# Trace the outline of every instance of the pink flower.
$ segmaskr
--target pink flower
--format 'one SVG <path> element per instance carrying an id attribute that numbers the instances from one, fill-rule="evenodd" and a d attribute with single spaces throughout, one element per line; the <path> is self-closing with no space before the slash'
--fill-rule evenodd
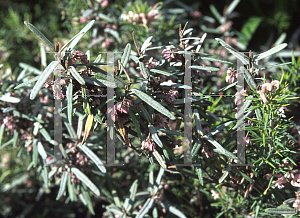
<path id="1" fill-rule="evenodd" d="M 87 22 L 87 18 L 83 17 L 80 18 L 80 23 L 86 23 Z"/>
<path id="2" fill-rule="evenodd" d="M 264 93 L 261 93 L 260 96 L 260 100 L 262 100 L 266 105 L 268 102 L 268 101 Z"/>
<path id="3" fill-rule="evenodd" d="M 281 176 L 277 181 L 271 182 L 276 184 L 275 185 L 273 188 L 278 187 L 280 189 L 284 188 L 286 186 L 282 185 L 285 184 L 287 182 L 285 178 Z"/>
<path id="4" fill-rule="evenodd" d="M 165 128 L 165 124 L 168 123 L 167 119 L 162 116 L 164 115 L 158 114 L 155 115 L 155 120 L 159 128 Z"/>
<path id="5" fill-rule="evenodd" d="M 104 0 L 101 4 L 101 7 L 107 7 L 109 3 L 108 0 Z"/>
<path id="6" fill-rule="evenodd" d="M 193 11 L 195 12 L 190 12 L 190 16 L 194 18 L 195 19 L 201 17 L 202 13 L 199 11 Z"/>
<path id="7" fill-rule="evenodd" d="M 291 185 L 295 187 L 300 187 L 300 174 L 296 174 L 291 182 Z"/>
<path id="8" fill-rule="evenodd" d="M 163 58 L 167 59 L 169 62 L 173 59 L 175 58 L 175 53 L 172 53 L 171 49 L 169 48 L 167 48 L 163 50 L 162 53 Z"/>
<path id="9" fill-rule="evenodd" d="M 272 85 L 270 83 L 266 83 L 262 85 L 262 91 L 264 94 L 267 93 L 267 92 L 272 90 Z"/>
<path id="10" fill-rule="evenodd" d="M 153 139 L 151 138 L 149 138 L 143 141 L 142 142 L 142 149 L 149 149 L 147 150 L 154 151 L 156 147 L 156 146 Z"/>
<path id="11" fill-rule="evenodd" d="M 238 105 L 241 103 L 243 103 L 241 102 L 246 100 L 244 100 L 244 96 L 248 93 L 243 89 L 240 90 L 240 91 L 235 94 L 235 104 Z"/>
<path id="12" fill-rule="evenodd" d="M 231 67 L 227 69 L 227 71 L 226 82 L 233 83 L 236 78 L 237 80 L 237 72 Z"/>

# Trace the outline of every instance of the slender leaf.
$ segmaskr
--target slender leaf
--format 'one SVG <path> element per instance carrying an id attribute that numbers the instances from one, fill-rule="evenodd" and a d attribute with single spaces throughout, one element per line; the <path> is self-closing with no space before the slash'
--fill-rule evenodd
<path id="1" fill-rule="evenodd" d="M 30 99 L 33 100 L 36 96 L 40 90 L 44 85 L 48 78 L 59 63 L 59 61 L 52 61 L 45 69 L 42 75 L 44 76 L 39 77 L 39 78 L 32 90 L 30 95 Z"/>
<path id="2" fill-rule="evenodd" d="M 69 123 L 72 125 L 72 114 L 73 106 L 72 102 L 73 98 L 73 84 L 70 82 L 67 88 L 67 110 Z"/>
<path id="3" fill-rule="evenodd" d="M 38 80 L 40 76 L 41 75 L 37 76 L 25 82 L 20 84 L 13 89 L 18 89 L 29 84 L 34 82 Z"/>
<path id="4" fill-rule="evenodd" d="M 38 151 L 42 158 L 43 159 L 45 160 L 47 157 L 46 151 L 45 151 L 44 147 L 40 141 L 38 141 L 37 146 Z"/>
<path id="5" fill-rule="evenodd" d="M 151 41 L 151 40 L 153 36 L 151 36 L 147 38 L 143 44 L 141 48 L 141 53 L 144 53 L 147 48 L 152 44 Z"/>
<path id="6" fill-rule="evenodd" d="M 151 125 L 148 125 L 148 127 L 150 131 L 152 137 L 155 142 L 157 143 L 159 147 L 163 148 L 163 145 L 157 134 L 155 127 Z"/>
<path id="7" fill-rule="evenodd" d="M 126 67 L 126 65 L 128 62 L 131 52 L 131 44 L 128 43 L 125 48 L 124 52 L 121 58 L 121 62 L 124 67 Z M 121 67 L 120 74 L 121 74 L 123 70 Z"/>
<path id="8" fill-rule="evenodd" d="M 73 66 L 70 66 L 69 68 L 72 75 L 81 85 L 85 85 L 85 81 L 76 70 Z"/>
<path id="9" fill-rule="evenodd" d="M 37 35 L 38 38 L 50 48 L 53 52 L 55 51 L 55 47 L 54 47 L 53 43 L 50 42 L 36 27 L 30 23 L 26 21 L 24 21 L 24 23 L 33 33 Z"/>
<path id="10" fill-rule="evenodd" d="M 94 184 L 87 176 L 78 169 L 74 167 L 72 167 L 71 170 L 80 180 L 98 196 L 100 196 L 100 192 L 99 190 Z"/>
<path id="11" fill-rule="evenodd" d="M 148 198 L 147 200 L 137 215 L 136 218 L 143 218 L 149 211 L 151 209 L 154 202 L 154 199 L 152 198 Z"/>
<path id="12" fill-rule="evenodd" d="M 135 198 L 137 190 L 138 182 L 138 180 L 135 180 L 131 186 L 130 190 L 129 191 L 129 197 L 126 198 L 124 202 L 124 207 L 127 212 L 131 212 L 130 211 L 133 205 Z"/>
<path id="13" fill-rule="evenodd" d="M 66 187 L 68 176 L 68 172 L 66 171 L 65 170 L 62 174 L 60 185 L 60 186 L 57 197 L 56 196 L 56 200 L 59 200 L 63 195 L 66 189 Z"/>
<path id="14" fill-rule="evenodd" d="M 190 66 L 189 68 L 197 70 L 213 71 L 218 71 L 221 69 L 214 67 L 200 66 Z"/>
<path id="15" fill-rule="evenodd" d="M 287 43 L 283 43 L 283 44 L 278 45 L 271 49 L 267 51 L 253 57 L 254 61 L 257 61 L 261 59 L 265 58 L 274 54 L 280 51 L 286 47 L 287 45 Z"/>
<path id="16" fill-rule="evenodd" d="M 106 173 L 106 169 L 103 163 L 97 155 L 91 150 L 86 146 L 84 145 L 78 144 L 77 146 L 94 162 L 101 172 Z"/>
<path id="17" fill-rule="evenodd" d="M 162 168 L 165 169 L 167 168 L 166 164 L 164 160 L 161 155 L 156 151 L 158 150 L 154 150 L 152 153 L 154 157 L 155 157 Z"/>
<path id="18" fill-rule="evenodd" d="M 143 92 L 140 91 L 136 89 L 132 89 L 131 91 L 135 94 L 141 99 L 156 110 L 164 115 L 168 117 L 172 120 L 174 120 L 176 119 L 174 115 L 165 108 L 159 103 L 152 99 L 153 98 Z"/>

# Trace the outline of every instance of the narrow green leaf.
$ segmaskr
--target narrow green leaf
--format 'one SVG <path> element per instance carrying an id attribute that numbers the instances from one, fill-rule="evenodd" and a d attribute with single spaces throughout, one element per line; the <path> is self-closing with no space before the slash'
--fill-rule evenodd
<path id="1" fill-rule="evenodd" d="M 50 48 L 53 52 L 55 51 L 55 47 L 54 47 L 53 43 L 50 42 L 36 27 L 30 23 L 26 21 L 24 21 L 24 24 L 35 34 L 36 34 L 37 37 Z"/>
<path id="2" fill-rule="evenodd" d="M 151 41 L 151 40 L 153 36 L 151 36 L 147 38 L 143 44 L 141 48 L 141 53 L 144 53 L 147 48 L 152 44 Z"/>
<path id="3" fill-rule="evenodd" d="M 63 195 L 66 189 L 66 187 L 68 176 L 68 172 L 66 171 L 65 170 L 62 174 L 60 185 L 59 191 L 57 196 L 56 199 L 57 200 L 59 200 Z"/>
<path id="4" fill-rule="evenodd" d="M 174 78 L 178 79 L 179 78 L 171 73 L 164 71 L 163 71 L 156 69 L 152 69 L 149 71 L 160 74 Z"/>
<path id="5" fill-rule="evenodd" d="M 217 38 L 214 39 L 216 40 L 231 53 L 243 63 L 243 64 L 248 65 L 249 63 L 249 57 L 243 54 L 242 54 L 235 49 L 233 48 L 221 39 Z"/>
<path id="6" fill-rule="evenodd" d="M 149 173 L 149 182 L 148 186 L 147 191 L 149 191 L 152 196 L 154 193 L 154 180 L 153 171 L 152 169 Z"/>
<path id="7" fill-rule="evenodd" d="M 21 100 L 18 98 L 6 95 L 0 95 L 0 100 L 5 102 L 12 103 L 19 103 Z"/>
<path id="8" fill-rule="evenodd" d="M 203 186 L 204 185 L 203 178 L 203 170 L 202 170 L 199 156 L 196 156 L 196 162 L 195 169 L 196 167 L 196 172 L 198 176 L 200 184 L 201 185 Z"/>
<path id="9" fill-rule="evenodd" d="M 197 70 L 213 71 L 218 71 L 221 69 L 214 67 L 200 66 L 190 66 L 189 68 Z"/>
<path id="10" fill-rule="evenodd" d="M 70 82 L 67 88 L 67 107 L 68 119 L 71 126 L 72 124 L 72 114 L 73 106 L 72 102 L 73 98 L 73 84 Z"/>
<path id="11" fill-rule="evenodd" d="M 148 123 L 152 122 L 151 121 L 151 118 L 148 112 L 142 104 L 139 105 L 139 106 L 143 113 Z"/>
<path id="12" fill-rule="evenodd" d="M 77 36 L 72 38 L 72 42 L 71 40 L 67 43 L 68 45 L 70 41 L 70 44 L 67 49 L 67 51 L 69 51 L 73 50 L 73 49 L 81 39 L 93 25 L 95 21 L 96 20 L 93 20 L 91 21 L 76 35 Z M 61 52 L 63 48 L 59 51 Z"/>
<path id="13" fill-rule="evenodd" d="M 202 141 L 197 141 L 193 147 L 192 152 L 191 150 L 192 156 L 193 158 L 198 152 L 200 148 L 202 143 L 200 142 Z"/>
<path id="14" fill-rule="evenodd" d="M 81 85 L 85 85 L 85 81 L 76 70 L 73 66 L 70 66 L 69 69 L 72 75 Z"/>
<path id="15" fill-rule="evenodd" d="M 154 150 L 152 153 L 154 157 L 155 157 L 162 168 L 165 169 L 167 168 L 166 164 L 164 160 L 161 155 L 156 151 L 158 150 Z"/>
<path id="16" fill-rule="evenodd" d="M 99 190 L 89 178 L 83 173 L 78 169 L 74 167 L 72 167 L 71 170 L 86 186 L 98 196 L 100 196 L 100 192 Z"/>
<path id="17" fill-rule="evenodd" d="M 149 211 L 151 209 L 154 202 L 154 199 L 152 198 L 148 198 L 147 200 L 137 215 L 136 218 L 143 218 Z"/>
<path id="18" fill-rule="evenodd" d="M 151 125 L 148 125 L 148 127 L 150 131 L 152 137 L 155 142 L 157 143 L 159 147 L 163 148 L 163 145 L 157 134 L 155 127 Z"/>
<path id="19" fill-rule="evenodd" d="M 200 116 L 197 109 L 194 109 L 194 117 L 196 126 L 197 132 L 199 136 L 203 136 L 204 134 L 202 131 L 201 121 L 200 120 Z"/>
<path id="20" fill-rule="evenodd" d="M 117 84 L 119 88 L 124 88 L 124 85 L 120 85 L 120 83 L 114 83 L 118 80 L 115 80 L 115 82 L 111 82 L 106 80 L 98 79 L 86 76 L 83 77 L 83 78 L 86 83 L 102 87 L 104 87 L 117 88 L 116 84 Z"/>
<path id="21" fill-rule="evenodd" d="M 25 82 L 20 84 L 13 89 L 17 89 L 27 85 L 34 82 L 38 80 L 41 75 L 40 75 L 38 76 L 37 76 Z"/>
<path id="22" fill-rule="evenodd" d="M 77 146 L 94 162 L 101 172 L 106 173 L 106 169 L 103 163 L 97 155 L 91 150 L 86 146 L 84 145 L 78 144 Z"/>
<path id="23" fill-rule="evenodd" d="M 172 83 L 174 82 L 166 81 L 168 82 L 163 82 L 159 84 L 162 86 L 173 86 L 179 88 L 186 89 L 190 89 L 191 91 L 192 87 L 185 85 L 177 83 Z"/>
<path id="24" fill-rule="evenodd" d="M 68 176 L 68 181 L 67 186 L 68 184 L 67 188 L 68 186 L 68 191 L 70 198 L 70 199 L 72 202 L 76 202 L 77 201 L 77 197 L 75 191 L 74 184 L 71 183 L 71 178 L 72 177 Z"/>
<path id="25" fill-rule="evenodd" d="M 117 194 L 116 190 L 112 190 L 112 194 L 114 201 L 115 205 L 120 208 L 121 208 L 121 205 L 120 200 Z"/>
<path id="26" fill-rule="evenodd" d="M 131 44 L 128 43 L 125 48 L 124 52 L 121 58 L 121 62 L 124 67 L 126 67 L 126 65 L 128 62 L 130 56 L 131 50 Z M 121 67 L 120 74 L 121 74 L 123 70 Z"/>
<path id="27" fill-rule="evenodd" d="M 261 59 L 265 58 L 274 54 L 280 51 L 286 47 L 287 45 L 287 43 L 283 43 L 283 44 L 278 45 L 271 49 L 267 51 L 253 57 L 253 60 L 256 61 L 257 61 Z"/>
<path id="28" fill-rule="evenodd" d="M 241 67 L 243 70 L 244 68 L 244 71 L 245 79 L 247 83 L 251 88 L 252 86 L 252 89 L 256 89 L 257 87 L 255 82 L 253 78 L 249 72 L 245 67 Z"/>
<path id="29" fill-rule="evenodd" d="M 38 140 L 37 147 L 38 151 L 42 158 L 43 159 L 45 160 L 47 157 L 46 151 L 45 150 L 41 142 L 39 141 Z"/>
<path id="30" fill-rule="evenodd" d="M 176 118 L 175 116 L 160 104 L 154 100 L 148 95 L 143 92 L 140 91 L 136 89 L 132 89 L 131 91 L 150 106 L 152 107 L 159 112 L 168 117 L 172 120 L 175 120 Z"/>
<path id="31" fill-rule="evenodd" d="M 156 131 L 172 135 L 184 136 L 184 133 L 182 133 L 166 129 L 160 128 L 155 127 Z"/>
<path id="32" fill-rule="evenodd" d="M 148 69 L 147 69 L 142 61 L 139 61 L 139 66 L 143 76 L 145 79 L 148 79 L 150 75 L 149 74 Z"/>
<path id="33" fill-rule="evenodd" d="M 186 216 L 179 210 L 175 207 L 168 204 L 164 202 L 161 202 L 161 206 L 164 208 L 165 208 L 172 213 L 178 217 L 182 218 L 186 218 Z"/>
<path id="34" fill-rule="evenodd" d="M 134 125 L 138 135 L 139 138 L 142 142 L 142 134 L 140 129 L 140 125 L 136 117 L 130 109 L 129 112 L 130 113 L 128 113 L 131 118 L 132 121 Z"/>
<path id="35" fill-rule="evenodd" d="M 226 13 L 226 16 L 230 15 L 239 3 L 241 1 L 239 0 L 235 0 L 231 2 L 227 9 L 225 13 Z"/>
<path id="36" fill-rule="evenodd" d="M 159 172 L 156 178 L 156 180 L 154 186 L 154 193 L 157 193 L 158 189 L 162 179 L 162 177 L 164 173 L 164 169 L 162 168 L 160 168 Z"/>
<path id="37" fill-rule="evenodd" d="M 131 187 L 129 191 L 129 196 L 125 199 L 124 203 L 124 207 L 126 211 L 126 212 L 130 212 L 131 209 L 133 205 L 132 203 L 134 202 L 137 190 L 138 183 L 137 185 L 138 180 L 136 179 L 131 186 Z"/>
<path id="38" fill-rule="evenodd" d="M 44 85 L 47 80 L 53 71 L 57 66 L 59 63 L 59 61 L 52 61 L 45 69 L 43 73 L 41 74 L 44 76 L 39 77 L 39 78 L 32 90 L 30 95 L 30 99 L 33 100 L 36 96 L 40 90 Z"/>

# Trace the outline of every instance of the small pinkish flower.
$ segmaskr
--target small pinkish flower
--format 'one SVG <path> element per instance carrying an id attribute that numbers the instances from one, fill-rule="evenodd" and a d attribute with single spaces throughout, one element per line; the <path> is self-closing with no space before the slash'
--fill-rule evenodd
<path id="1" fill-rule="evenodd" d="M 272 90 L 272 85 L 270 83 L 266 83 L 262 85 L 262 91 L 264 94 Z"/>
<path id="2" fill-rule="evenodd" d="M 291 185 L 295 187 L 300 187 L 300 174 L 296 174 L 291 182 Z"/>
<path id="3" fill-rule="evenodd" d="M 268 101 L 264 93 L 261 93 L 260 96 L 260 100 L 262 100 L 266 105 L 268 102 Z"/>
<path id="4" fill-rule="evenodd" d="M 52 161 L 52 157 L 48 157 L 46 160 L 46 163 L 50 162 L 51 159 Z"/>
<path id="5" fill-rule="evenodd" d="M 222 33 L 224 33 L 228 31 L 231 27 L 233 23 L 232 21 L 227 21 L 226 23 L 221 26 L 220 31 Z"/>
<path id="6" fill-rule="evenodd" d="M 175 53 L 172 53 L 171 49 L 169 48 L 167 48 L 163 50 L 162 53 L 163 58 L 168 59 L 166 60 L 170 62 L 172 59 L 176 58 L 175 57 Z"/>
<path id="7" fill-rule="evenodd" d="M 235 104 L 238 105 L 241 103 L 243 103 L 241 102 L 246 100 L 244 100 L 244 96 L 248 93 L 243 89 L 240 90 L 240 91 L 235 94 Z"/>
<path id="8" fill-rule="evenodd" d="M 226 82 L 233 83 L 236 78 L 237 80 L 237 72 L 231 67 L 227 69 L 227 71 Z"/>
<path id="9" fill-rule="evenodd" d="M 193 11 L 195 12 L 190 12 L 190 16 L 194 18 L 195 19 L 201 17 L 202 13 L 199 11 Z"/>
<path id="10" fill-rule="evenodd" d="M 104 0 L 101 4 L 101 7 L 107 7 L 109 3 L 108 0 Z"/>
<path id="11" fill-rule="evenodd" d="M 279 187 L 277 188 L 281 189 L 285 187 L 283 184 L 285 184 L 287 182 L 285 178 L 284 177 L 280 177 L 277 181 L 271 182 L 274 184 L 275 182 L 275 186 L 272 188 Z"/>
<path id="12" fill-rule="evenodd" d="M 80 23 L 86 23 L 87 22 L 87 18 L 83 17 L 80 18 Z"/>

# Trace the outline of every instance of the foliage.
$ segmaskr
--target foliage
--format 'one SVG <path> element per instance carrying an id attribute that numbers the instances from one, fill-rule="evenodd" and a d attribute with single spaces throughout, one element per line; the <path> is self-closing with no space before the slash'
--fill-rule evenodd
<path id="1" fill-rule="evenodd" d="M 3 217 L 20 216 L 82 216 L 85 209 L 91 215 L 107 217 L 174 217 L 203 217 L 208 214 L 212 217 L 278 217 L 282 214 L 292 216 L 298 214 L 300 178 L 299 165 L 299 123 L 288 110 L 298 105 L 299 61 L 287 48 L 283 38 L 279 38 L 272 47 L 260 53 L 241 54 L 237 49 L 246 49 L 264 19 L 251 16 L 239 31 L 233 28 L 232 18 L 240 1 L 236 0 L 226 7 L 222 16 L 215 5 L 208 6 L 213 17 L 204 16 L 192 6 L 179 2 L 166 1 L 155 3 L 139 1 L 117 1 L 98 0 L 85 3 L 75 0 L 71 9 L 64 1 L 59 4 L 66 26 L 70 33 L 67 37 L 62 34 L 52 35 L 45 31 L 43 25 L 32 25 L 28 15 L 24 26 L 20 24 L 20 15 L 11 9 L 5 24 L 11 28 L 15 26 L 22 39 L 41 40 L 33 46 L 40 49 L 41 68 L 37 69 L 24 58 L 12 72 L 9 66 L 2 65 L 0 103 L 0 141 L 1 163 L 0 190 L 3 195 L 1 213 Z M 61 101 L 61 124 L 62 144 L 56 139 L 57 129 L 52 128 L 58 108 L 53 107 L 53 103 Z M 235 141 L 242 130 L 246 132 L 242 141 L 245 151 L 245 166 L 241 166 L 240 146 Z M 119 51 L 112 62 L 112 56 L 98 51 Z M 39 206 L 47 202 L 47 208 L 34 210 L 34 200 Z M 288 26 L 287 22 L 279 26 L 283 32 Z M 292 62 L 282 58 L 287 52 Z M 8 37 L 4 39 L 12 44 L 14 39 Z M 240 68 L 235 59 L 245 65 Z M 111 157 L 111 145 L 116 149 Z M 53 32 L 57 32 L 59 27 L 53 26 Z M 19 196 L 27 196 L 18 202 Z M 57 158 L 58 150 L 62 159 Z M 281 57 L 281 63 L 275 56 Z M 45 53 L 52 50 L 56 53 Z"/>

